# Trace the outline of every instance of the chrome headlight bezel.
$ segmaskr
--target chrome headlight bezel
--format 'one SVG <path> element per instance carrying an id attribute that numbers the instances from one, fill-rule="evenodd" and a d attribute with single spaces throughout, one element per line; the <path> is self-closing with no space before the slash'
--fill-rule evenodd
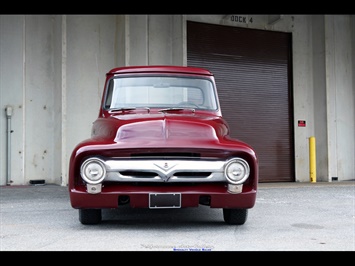
<path id="1" fill-rule="evenodd" d="M 98 158 L 89 158 L 84 161 L 81 166 L 80 170 L 80 174 L 84 181 L 90 184 L 98 184 L 102 182 L 105 179 L 106 175 L 106 169 L 104 161 Z"/>
<path id="2" fill-rule="evenodd" d="M 234 158 L 226 162 L 224 169 L 224 174 L 229 183 L 234 184 L 241 184 L 245 182 L 248 178 L 250 174 L 250 167 L 247 161 L 241 158 Z"/>

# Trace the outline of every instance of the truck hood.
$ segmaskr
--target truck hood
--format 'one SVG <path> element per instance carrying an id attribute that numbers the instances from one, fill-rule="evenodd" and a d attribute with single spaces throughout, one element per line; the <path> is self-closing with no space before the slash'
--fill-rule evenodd
<path id="1" fill-rule="evenodd" d="M 132 141 L 136 142 L 137 140 L 167 142 L 174 141 L 200 142 L 201 141 L 216 141 L 221 138 L 222 138 L 228 133 L 228 129 L 223 119 L 219 117 L 193 114 L 189 115 L 169 114 L 149 114 L 145 115 L 133 116 L 128 115 L 116 117 L 116 122 L 120 125 L 117 129 L 117 133 L 115 137 L 115 142 L 123 142 Z"/>

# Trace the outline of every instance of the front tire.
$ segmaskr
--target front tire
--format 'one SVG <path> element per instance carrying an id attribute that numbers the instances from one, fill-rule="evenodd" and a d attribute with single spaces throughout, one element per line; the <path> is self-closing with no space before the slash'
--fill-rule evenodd
<path id="1" fill-rule="evenodd" d="M 223 214 L 224 220 L 227 224 L 236 225 L 241 225 L 245 223 L 247 219 L 248 213 L 248 209 L 230 209 L 224 208 L 223 210 Z"/>
<path id="2" fill-rule="evenodd" d="M 82 224 L 89 225 L 94 224 L 98 224 L 101 222 L 102 218 L 102 214 L 101 209 L 79 209 L 79 220 Z"/>

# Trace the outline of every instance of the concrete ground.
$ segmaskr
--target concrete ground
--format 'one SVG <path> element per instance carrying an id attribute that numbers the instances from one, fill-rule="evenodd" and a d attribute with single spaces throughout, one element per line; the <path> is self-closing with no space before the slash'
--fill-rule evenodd
<path id="1" fill-rule="evenodd" d="M 222 210 L 201 206 L 197 208 L 155 210 L 124 208 L 103 211 L 103 222 L 98 225 L 82 225 L 78 219 L 78 211 L 71 207 L 67 187 L 49 184 L 22 186 L 0 186 L 0 251 L 355 251 L 355 181 L 305 183 L 259 183 L 256 205 L 249 210 L 247 222 L 241 226 L 224 224 Z"/>

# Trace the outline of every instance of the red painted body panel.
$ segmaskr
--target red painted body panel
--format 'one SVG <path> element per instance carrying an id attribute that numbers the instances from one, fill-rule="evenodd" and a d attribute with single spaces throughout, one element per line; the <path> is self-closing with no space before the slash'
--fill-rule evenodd
<path id="1" fill-rule="evenodd" d="M 189 67 L 149 66 L 131 67 L 115 68 L 108 72 L 100 110 L 98 117 L 93 124 L 91 138 L 80 142 L 74 149 L 70 158 L 69 173 L 69 192 L 72 207 L 80 209 L 101 208 L 119 208 L 119 196 L 130 196 L 130 207 L 147 208 L 148 204 L 149 193 L 181 193 L 181 207 L 197 207 L 201 196 L 210 196 L 210 208 L 252 208 L 255 204 L 258 180 L 258 164 L 257 157 L 251 146 L 239 140 L 230 138 L 228 125 L 222 117 L 219 105 L 217 110 L 180 110 L 168 112 L 162 112 L 157 109 L 114 112 L 104 108 L 104 103 L 109 81 L 115 76 L 131 76 L 145 74 L 198 77 L 208 78 L 215 84 L 213 75 L 208 71 L 204 69 Z M 245 181 L 241 194 L 232 194 L 227 191 L 227 184 L 223 183 L 171 184 L 144 184 L 109 182 L 104 183 L 101 194 L 89 194 L 80 174 L 80 167 L 83 160 L 90 156 L 101 156 L 105 158 L 112 158 L 129 157 L 135 154 L 162 154 L 171 152 L 199 154 L 200 158 L 213 158 L 226 160 L 235 156 L 245 159 L 250 164 L 250 177 Z"/>
<path id="2" fill-rule="evenodd" d="M 207 195 L 211 197 L 211 208 L 251 208 L 254 206 L 256 198 L 256 189 L 249 189 L 242 194 L 233 194 L 227 193 L 225 185 L 205 184 L 202 184 L 188 187 L 184 186 L 176 186 L 167 188 L 154 186 L 137 187 L 132 185 L 125 185 L 109 187 L 100 196 L 88 194 L 85 190 L 72 190 L 72 195 L 71 200 L 73 205 L 77 208 L 119 208 L 118 199 L 119 196 L 130 195 L 130 206 L 136 208 L 148 208 L 148 201 L 149 193 L 174 193 L 172 192 L 182 193 L 182 200 L 181 207 L 198 207 L 199 203 L 199 197 L 202 195 Z"/>

